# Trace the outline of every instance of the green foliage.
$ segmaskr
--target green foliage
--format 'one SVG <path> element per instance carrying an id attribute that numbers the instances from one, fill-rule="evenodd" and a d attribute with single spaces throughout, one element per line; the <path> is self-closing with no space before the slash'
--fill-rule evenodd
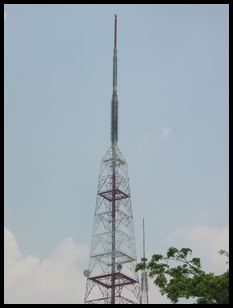
<path id="1" fill-rule="evenodd" d="M 219 253 L 220 255 L 224 255 L 225 256 L 229 259 L 229 253 L 228 252 L 224 250 L 220 250 Z M 228 261 L 225 263 L 227 264 L 230 262 Z"/>
<path id="2" fill-rule="evenodd" d="M 212 273 L 206 274 L 201 268 L 201 263 L 200 258 L 191 258 L 192 250 L 189 248 L 183 248 L 179 250 L 173 247 L 170 247 L 165 256 L 159 254 L 155 254 L 150 258 L 152 259 L 145 264 L 142 262 L 137 264 L 135 270 L 138 271 L 143 269 L 146 267 L 149 276 L 158 287 L 162 295 L 166 295 L 173 303 L 177 303 L 180 298 L 191 298 L 195 299 L 197 304 L 229 304 L 229 270 L 221 275 L 216 275 Z M 224 250 L 220 250 L 219 253 L 229 258 L 229 254 Z M 175 266 L 171 266 L 175 263 Z"/>

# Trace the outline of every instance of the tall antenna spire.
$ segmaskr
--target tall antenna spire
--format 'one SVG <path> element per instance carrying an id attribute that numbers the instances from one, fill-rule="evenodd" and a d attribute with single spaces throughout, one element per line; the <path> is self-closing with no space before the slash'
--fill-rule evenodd
<path id="1" fill-rule="evenodd" d="M 114 26 L 114 40 L 113 59 L 113 91 L 112 95 L 111 114 L 111 141 L 112 147 L 115 147 L 117 143 L 118 137 L 118 106 L 117 87 L 117 15 L 115 15 Z"/>
<path id="2" fill-rule="evenodd" d="M 144 264 L 144 268 L 141 274 L 141 304 L 149 304 L 148 291 L 148 280 L 147 276 L 146 267 L 145 269 L 147 258 L 145 256 L 145 230 L 144 217 L 143 219 L 143 258 L 142 256 L 141 260 Z"/>
<path id="3" fill-rule="evenodd" d="M 88 267 L 83 274 L 87 279 L 84 303 L 89 304 L 138 304 L 140 300 L 139 280 L 138 273 L 135 272 L 135 266 L 137 261 L 136 252 L 130 191 L 127 164 L 117 145 L 118 115 L 117 76 L 117 17 L 115 14 L 114 23 L 113 68 L 113 87 L 111 107 L 111 145 L 101 162 L 96 203 L 92 238 L 89 263 Z"/>

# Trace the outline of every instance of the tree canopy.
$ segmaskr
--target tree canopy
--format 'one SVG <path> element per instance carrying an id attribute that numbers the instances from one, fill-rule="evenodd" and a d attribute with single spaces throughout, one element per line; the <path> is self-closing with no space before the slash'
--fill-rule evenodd
<path id="1" fill-rule="evenodd" d="M 135 270 L 138 271 L 146 267 L 149 277 L 153 279 L 154 284 L 159 288 L 161 294 L 166 296 L 170 299 L 172 303 L 177 303 L 179 299 L 183 298 L 187 299 L 192 298 L 196 301 L 196 304 L 229 304 L 229 269 L 221 275 L 216 275 L 213 273 L 205 273 L 201 267 L 201 263 L 200 258 L 191 258 L 192 250 L 189 248 L 183 248 L 179 250 L 173 247 L 170 247 L 165 256 L 158 254 L 154 254 L 145 266 L 143 262 L 137 264 Z M 224 250 L 220 250 L 219 253 L 229 258 L 229 254 Z"/>

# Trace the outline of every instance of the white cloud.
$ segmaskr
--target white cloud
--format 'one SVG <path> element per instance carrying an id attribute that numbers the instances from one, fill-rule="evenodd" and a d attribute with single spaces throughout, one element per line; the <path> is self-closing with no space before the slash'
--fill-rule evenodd
<path id="1" fill-rule="evenodd" d="M 50 256 L 43 259 L 31 254 L 25 256 L 21 253 L 14 235 L 6 227 L 4 230 L 4 257 L 5 261 L 4 268 L 4 292 L 5 304 L 44 304 L 48 303 L 53 304 L 70 304 L 83 303 L 85 288 L 85 278 L 82 273 L 88 256 L 88 249 L 84 246 L 75 243 L 74 238 L 68 238 L 61 242 Z"/>
<path id="2" fill-rule="evenodd" d="M 161 128 L 158 134 L 156 136 L 155 134 L 155 139 L 160 140 L 166 139 L 171 133 L 171 129 L 169 128 Z"/>
<path id="3" fill-rule="evenodd" d="M 170 128 L 166 127 L 162 128 L 158 131 L 158 132 L 154 134 L 150 133 L 145 133 L 144 136 L 144 147 L 147 148 L 150 146 L 154 145 L 160 141 L 167 139 L 172 132 L 172 130 Z"/>
<path id="4" fill-rule="evenodd" d="M 193 252 L 192 254 L 195 258 L 200 256 L 203 268 L 208 272 L 213 272 L 216 274 L 221 274 L 226 270 L 228 265 L 224 263 L 228 260 L 223 256 L 219 255 L 218 250 L 223 249 L 229 251 L 229 230 L 228 226 L 222 227 L 223 228 L 204 226 L 196 226 L 192 227 L 186 228 L 181 228 L 176 230 L 171 234 L 167 240 L 167 245 L 173 246 L 178 248 L 185 247 L 191 248 Z"/>
<path id="5" fill-rule="evenodd" d="M 5 261 L 4 268 L 4 292 L 5 304 L 59 304 L 76 304 L 83 303 L 85 288 L 85 278 L 82 273 L 83 269 L 87 262 L 88 254 L 88 248 L 76 244 L 71 237 L 67 238 L 59 244 L 52 254 L 48 257 L 43 259 L 31 254 L 26 256 L 21 253 L 14 234 L 4 227 L 4 257 Z M 149 299 L 150 303 L 163 304 L 170 303 L 170 300 L 160 294 L 158 288 L 153 284 L 151 279 L 149 279 Z"/>

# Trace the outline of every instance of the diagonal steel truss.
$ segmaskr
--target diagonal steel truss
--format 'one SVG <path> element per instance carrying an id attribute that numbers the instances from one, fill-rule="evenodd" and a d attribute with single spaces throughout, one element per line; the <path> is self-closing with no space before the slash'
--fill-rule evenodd
<path id="1" fill-rule="evenodd" d="M 118 147 L 115 145 L 108 150 L 101 163 L 96 202 L 94 221 L 88 271 L 84 303 L 89 304 L 138 304 L 140 300 L 138 275 L 134 272 L 134 268 L 136 260 L 136 253 L 132 211 L 131 204 L 127 164 Z"/>

